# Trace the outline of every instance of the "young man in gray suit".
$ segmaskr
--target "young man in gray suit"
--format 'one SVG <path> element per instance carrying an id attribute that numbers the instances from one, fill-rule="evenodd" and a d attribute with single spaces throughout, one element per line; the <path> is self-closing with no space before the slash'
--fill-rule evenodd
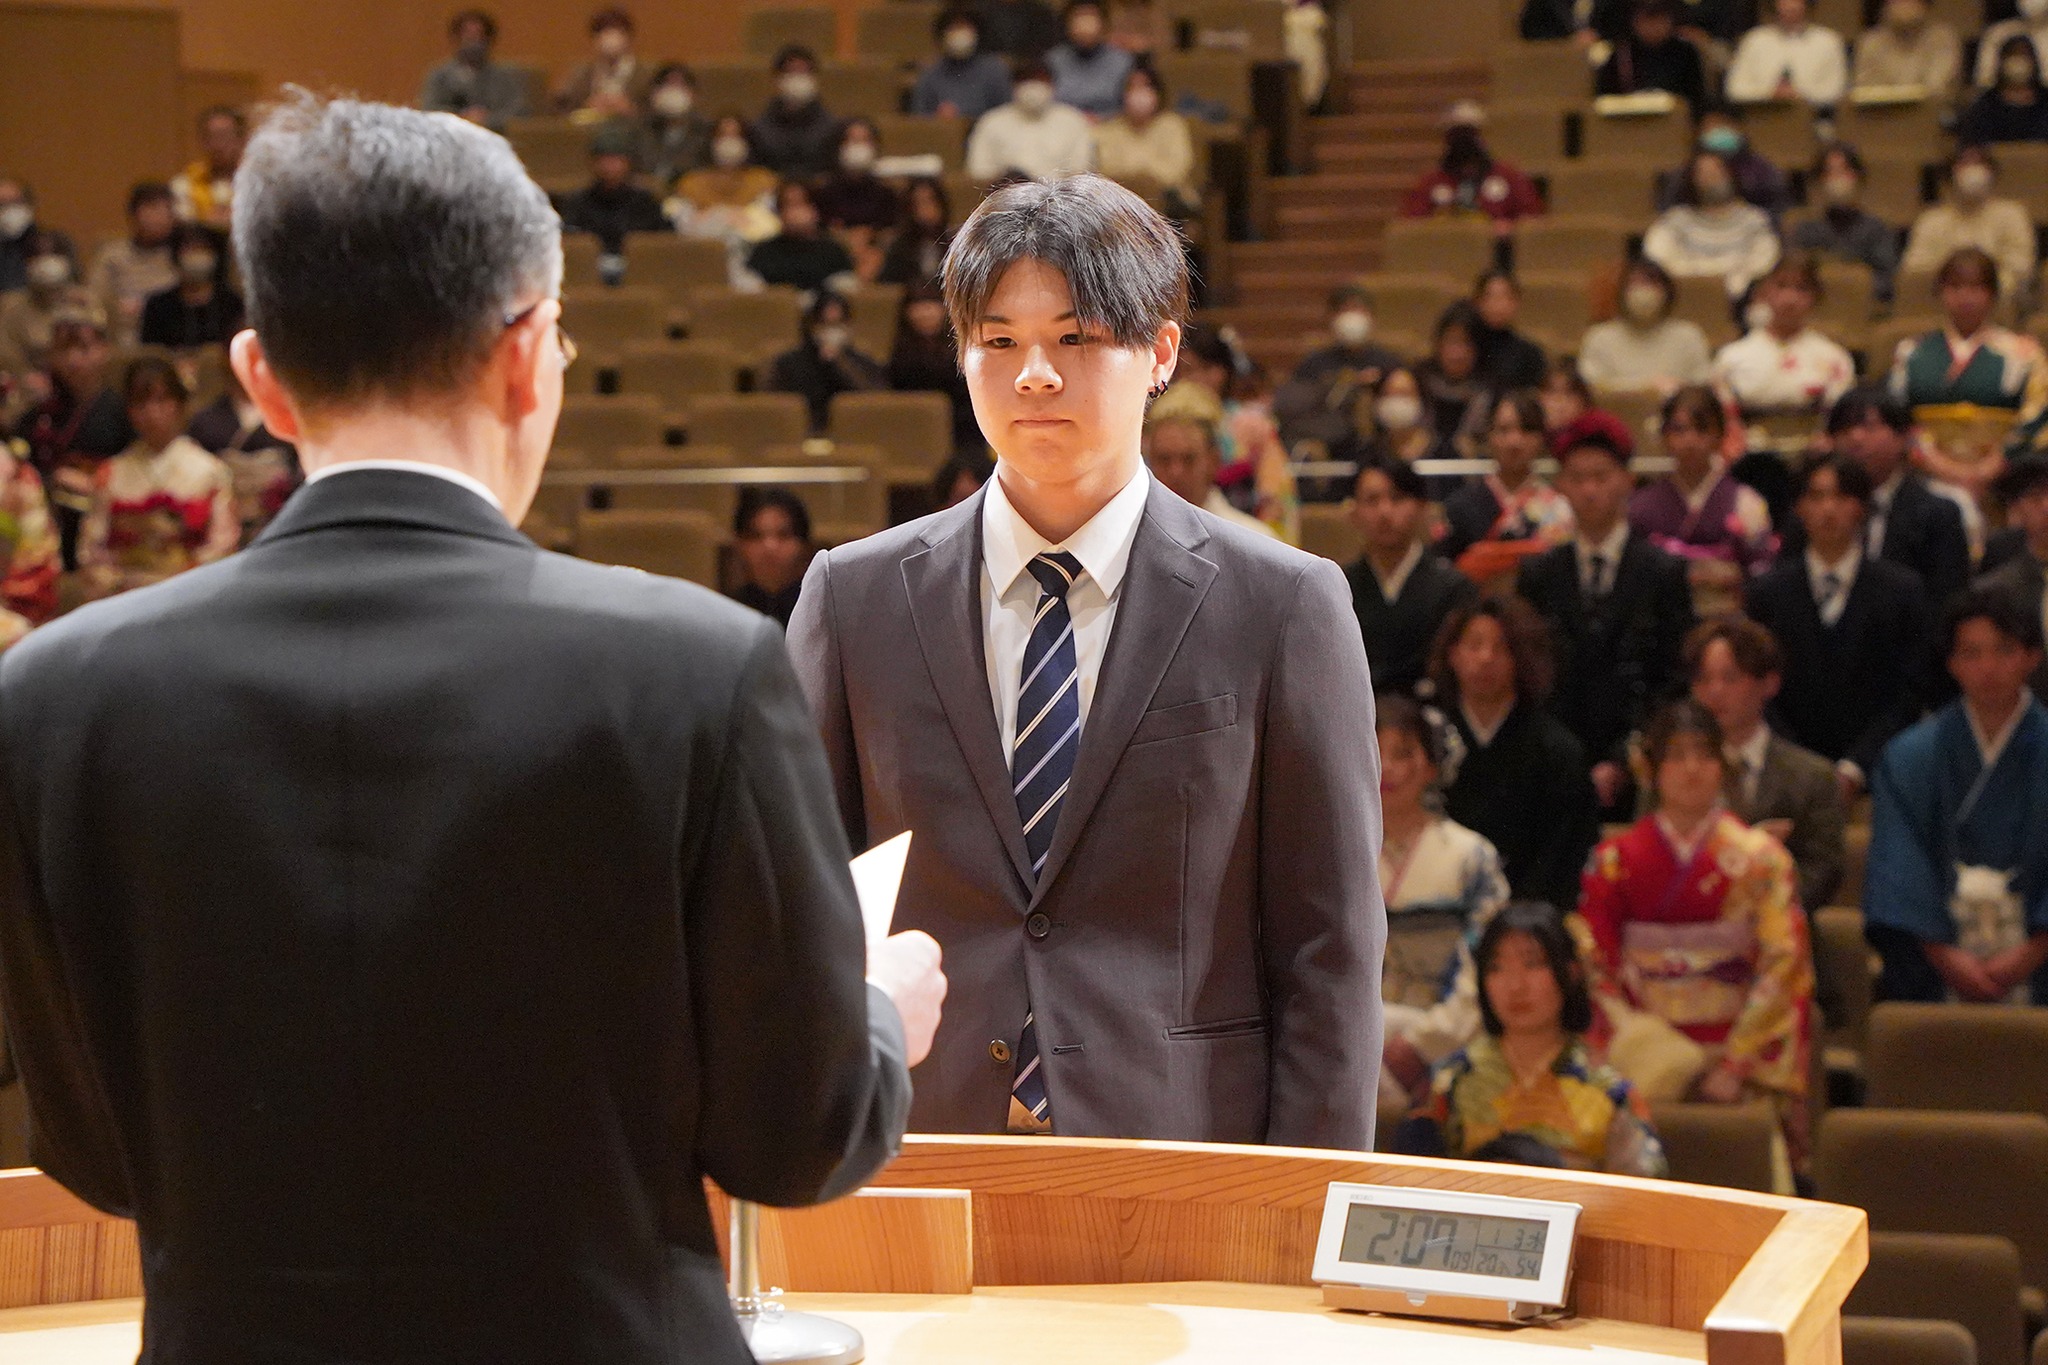
<path id="1" fill-rule="evenodd" d="M 816 557 L 789 630 L 797 671 L 819 717 L 853 846 L 915 830 L 898 920 L 939 940 L 956 990 L 930 1059 L 917 1071 L 911 1123 L 915 1131 L 1026 1132 L 1369 1148 L 1381 1044 L 1379 981 L 1386 920 L 1378 880 L 1378 770 L 1370 676 L 1341 570 L 1195 509 L 1147 475 L 1139 452 L 1147 402 L 1173 374 L 1188 284 L 1180 240 L 1139 198 L 1097 176 L 1007 186 L 981 204 L 949 250 L 944 283 L 976 416 L 1000 459 L 995 479 L 957 508 Z"/>

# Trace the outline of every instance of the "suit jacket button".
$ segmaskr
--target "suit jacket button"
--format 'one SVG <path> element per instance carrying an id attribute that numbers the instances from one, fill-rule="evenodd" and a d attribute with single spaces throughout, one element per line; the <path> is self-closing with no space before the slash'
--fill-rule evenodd
<path id="1" fill-rule="evenodd" d="M 1012 1059 L 1012 1048 L 1006 1041 L 998 1039 L 990 1042 L 989 1047 L 989 1054 L 994 1062 L 1001 1064 L 1009 1063 Z"/>
<path id="2" fill-rule="evenodd" d="M 1042 940 L 1049 936 L 1051 928 L 1051 922 L 1048 916 L 1042 912 L 1034 912 L 1025 921 L 1025 930 L 1029 936 L 1037 940 Z"/>

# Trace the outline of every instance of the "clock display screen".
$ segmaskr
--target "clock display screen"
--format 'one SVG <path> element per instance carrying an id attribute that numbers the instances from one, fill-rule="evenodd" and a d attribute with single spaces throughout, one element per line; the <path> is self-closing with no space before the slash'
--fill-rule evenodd
<path id="1" fill-rule="evenodd" d="M 1338 1260 L 1356 1264 L 1457 1272 L 1528 1281 L 1540 1279 L 1549 1224 L 1545 1221 L 1403 1208 L 1374 1203 L 1355 1203 L 1349 1207 Z"/>

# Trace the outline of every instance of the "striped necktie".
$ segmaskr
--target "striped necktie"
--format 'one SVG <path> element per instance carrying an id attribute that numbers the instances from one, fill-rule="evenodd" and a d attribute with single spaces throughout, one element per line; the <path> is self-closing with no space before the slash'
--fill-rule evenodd
<path id="1" fill-rule="evenodd" d="M 1067 594 L 1084 571 L 1078 560 L 1067 552 L 1037 555 L 1026 567 L 1041 588 L 1032 630 L 1024 652 L 1012 760 L 1013 788 L 1034 880 L 1044 866 L 1078 753 L 1081 724 L 1078 670 Z M 1028 1010 L 1015 1059 L 1012 1095 L 1037 1123 L 1047 1121 L 1049 1105 L 1040 1059 L 1034 1013 Z"/>

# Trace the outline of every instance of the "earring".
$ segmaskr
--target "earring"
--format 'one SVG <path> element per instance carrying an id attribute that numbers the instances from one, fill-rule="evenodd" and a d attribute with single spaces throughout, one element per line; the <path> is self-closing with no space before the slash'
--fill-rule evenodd
<path id="1" fill-rule="evenodd" d="M 1148 389 L 1148 400 L 1156 400 L 1165 394 L 1169 386 L 1168 382 L 1161 381 Z"/>

